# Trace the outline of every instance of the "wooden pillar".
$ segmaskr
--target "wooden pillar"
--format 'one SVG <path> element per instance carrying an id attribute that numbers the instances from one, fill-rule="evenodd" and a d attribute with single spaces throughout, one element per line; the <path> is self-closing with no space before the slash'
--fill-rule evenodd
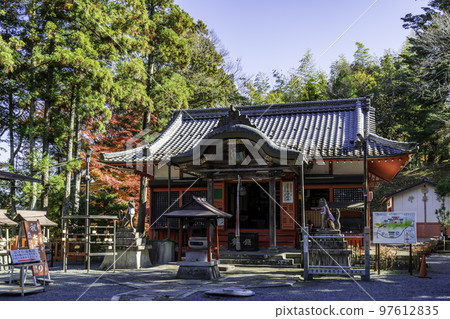
<path id="1" fill-rule="evenodd" d="M 137 231 L 142 234 L 143 234 L 145 230 L 145 219 L 147 203 L 147 195 L 148 179 L 146 176 L 142 175 L 140 179 L 139 205 L 138 220 Z"/>
<path id="2" fill-rule="evenodd" d="M 218 220 L 216 218 L 215 231 L 215 240 L 216 260 L 219 260 L 219 248 L 220 244 L 219 237 Z"/>
<path id="3" fill-rule="evenodd" d="M 114 225 L 112 226 L 114 227 L 113 230 L 113 272 L 115 272 L 116 266 L 116 259 L 117 261 L 116 252 L 116 240 L 117 224 L 117 220 L 114 219 L 113 222 Z"/>
<path id="4" fill-rule="evenodd" d="M 69 227 L 67 227 L 69 224 L 70 223 L 66 220 L 62 219 L 63 239 L 62 243 L 63 251 L 63 271 L 66 272 L 67 272 L 67 259 L 68 241 L 68 235 Z M 20 241 L 20 237 L 18 237 L 18 241 Z M 17 247 L 18 249 L 19 244 L 18 242 Z"/>
<path id="5" fill-rule="evenodd" d="M 304 169 L 304 165 L 303 156 L 302 158 L 301 173 L 300 177 L 301 185 L 301 217 L 302 221 L 301 222 L 302 228 L 305 228 L 306 224 L 306 220 L 305 205 L 305 190 L 304 185 L 305 187 Z"/>
<path id="6" fill-rule="evenodd" d="M 363 181 L 364 203 L 364 213 L 365 215 L 364 226 L 369 226 L 369 222 L 368 203 L 368 163 L 367 159 L 368 153 L 367 155 L 368 149 L 367 144 L 368 138 L 366 129 L 364 129 L 364 139 L 363 139 L 364 157 L 363 170 L 364 174 Z"/>
<path id="7" fill-rule="evenodd" d="M 182 231 L 183 233 L 183 225 L 181 217 L 179 220 L 179 226 L 178 243 L 178 261 L 181 261 L 182 247 L 183 236 Z"/>
<path id="8" fill-rule="evenodd" d="M 300 248 L 301 234 L 301 228 L 300 221 L 301 223 L 300 214 L 300 207 L 299 192 L 298 194 L 299 188 L 299 177 L 297 174 L 294 179 L 294 204 L 295 214 L 294 216 L 296 220 L 295 226 L 296 234 L 295 239 L 295 243 L 294 247 L 298 249 Z"/>
<path id="9" fill-rule="evenodd" d="M 207 202 L 211 204 L 212 206 L 214 203 L 214 180 L 212 178 L 208 178 L 207 181 Z"/>
<path id="10" fill-rule="evenodd" d="M 269 227 L 270 241 L 270 245 L 269 249 L 276 249 L 276 213 L 275 206 L 276 204 L 275 199 L 276 201 L 275 180 L 272 176 L 269 180 L 269 193 L 270 197 L 269 202 Z"/>
<path id="11" fill-rule="evenodd" d="M 208 258 L 208 262 L 211 262 L 212 258 L 211 243 L 211 230 L 210 232 L 211 221 L 209 220 L 206 221 L 207 225 L 207 236 Z"/>
<path id="12" fill-rule="evenodd" d="M 168 168 L 168 205 L 167 212 L 170 212 L 171 210 L 171 171 L 171 166 L 170 162 L 167 164 Z M 168 228 L 167 236 L 167 240 L 170 240 L 170 231 L 171 221 L 170 219 L 166 219 L 167 221 L 167 230 Z"/>
<path id="13" fill-rule="evenodd" d="M 6 227 L 6 250 L 10 250 L 11 248 L 10 249 L 9 234 L 9 227 Z"/>

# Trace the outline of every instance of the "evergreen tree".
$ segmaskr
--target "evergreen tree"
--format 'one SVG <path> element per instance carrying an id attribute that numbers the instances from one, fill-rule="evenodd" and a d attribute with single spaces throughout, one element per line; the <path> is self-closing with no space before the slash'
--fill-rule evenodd
<path id="1" fill-rule="evenodd" d="M 449 127 L 450 111 L 448 101 L 450 90 L 449 80 L 450 44 L 450 12 L 440 10 L 448 10 L 449 1 L 430 1 L 431 8 L 426 8 L 424 14 L 415 16 L 409 15 L 403 20 L 409 22 L 405 25 L 414 29 L 416 33 L 408 39 L 410 44 L 407 54 L 404 54 L 404 59 L 410 71 L 409 76 L 405 84 L 408 89 L 407 93 L 411 99 L 411 115 L 416 121 L 412 127 L 411 137 L 418 141 L 422 141 L 421 156 L 420 160 L 427 163 L 445 161 L 450 158 L 450 145 Z"/>
<path id="2" fill-rule="evenodd" d="M 276 74 L 276 84 L 275 89 L 283 92 L 282 98 L 283 102 L 293 102 L 308 101 L 323 100 L 328 98 L 327 91 L 327 82 L 325 73 L 317 69 L 313 61 L 313 57 L 311 51 L 308 50 L 300 61 L 298 68 L 291 72 L 286 76 L 280 74 Z"/>
<path id="3" fill-rule="evenodd" d="M 197 21 L 195 30 L 187 33 L 188 45 L 191 54 L 189 66 L 184 69 L 182 73 L 186 80 L 191 93 L 188 99 L 189 108 L 195 108 L 214 107 L 220 105 L 240 104 L 244 101 L 237 91 L 234 81 L 235 79 L 234 75 L 227 72 L 228 67 L 226 60 L 228 53 L 222 46 L 221 42 L 214 33 L 209 31 L 202 21 Z"/>
<path id="4" fill-rule="evenodd" d="M 347 61 L 345 57 L 341 55 L 338 60 L 334 61 L 330 68 L 329 91 L 329 95 L 331 99 L 353 98 L 357 97 L 356 90 L 357 92 L 357 87 L 352 73 L 352 69 L 350 65 Z"/>

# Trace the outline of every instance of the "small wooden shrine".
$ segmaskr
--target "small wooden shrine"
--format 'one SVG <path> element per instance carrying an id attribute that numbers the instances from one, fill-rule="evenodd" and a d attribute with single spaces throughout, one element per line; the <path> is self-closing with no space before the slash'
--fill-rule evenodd
<path id="1" fill-rule="evenodd" d="M 179 268 L 177 278 L 190 279 L 213 279 L 221 276 L 218 270 L 219 250 L 219 232 L 218 228 L 219 224 L 223 222 L 225 218 L 231 218 L 231 215 L 216 208 L 204 199 L 193 196 L 190 202 L 184 205 L 178 210 L 166 214 L 166 218 L 176 218 L 179 220 L 178 251 L 178 260 Z M 181 260 L 183 249 L 186 253 L 185 261 Z M 214 250 L 214 261 L 212 257 L 212 250 Z"/>

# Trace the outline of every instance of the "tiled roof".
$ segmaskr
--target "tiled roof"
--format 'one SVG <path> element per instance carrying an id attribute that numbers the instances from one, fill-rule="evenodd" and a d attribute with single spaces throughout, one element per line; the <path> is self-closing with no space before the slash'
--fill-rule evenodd
<path id="1" fill-rule="evenodd" d="M 220 210 L 215 207 L 207 202 L 205 198 L 199 198 L 195 196 L 192 196 L 192 200 L 186 204 L 178 210 L 170 212 L 165 214 L 166 217 L 171 218 L 230 218 L 233 216 Z"/>
<path id="2" fill-rule="evenodd" d="M 319 153 L 324 159 L 355 158 L 362 158 L 362 152 L 357 146 L 357 134 L 363 135 L 366 126 L 369 138 L 368 147 L 368 157 L 387 157 L 412 153 L 415 144 L 389 140 L 376 135 L 375 130 L 374 109 L 370 104 L 370 98 L 361 98 L 269 105 L 239 106 L 235 108 L 249 119 L 251 123 L 273 142 L 281 148 L 285 148 L 302 152 L 306 155 L 313 157 Z M 228 116 L 229 107 L 207 109 L 179 110 L 174 111 L 172 119 L 161 135 L 151 144 L 120 152 L 102 154 L 102 161 L 110 163 L 141 162 L 157 162 L 169 159 L 174 156 L 188 151 L 197 145 L 201 139 L 214 130 L 222 117 Z"/>

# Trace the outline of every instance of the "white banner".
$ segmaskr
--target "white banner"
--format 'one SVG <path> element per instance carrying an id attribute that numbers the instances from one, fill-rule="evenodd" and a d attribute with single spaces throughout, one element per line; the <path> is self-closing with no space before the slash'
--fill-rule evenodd
<path id="1" fill-rule="evenodd" d="M 441 319 L 448 318 L 449 312 L 449 303 L 443 301 L 439 302 L 435 301 L 343 301 L 255 301 L 247 302 L 245 298 L 239 301 L 209 301 L 193 301 L 189 302 L 171 301 L 169 305 L 168 301 L 151 301 L 152 317 L 159 318 L 165 317 L 171 318 L 196 319 L 210 317 L 217 319 L 244 318 L 272 319 L 305 318 L 317 319 L 326 318 L 358 318 L 362 319 L 383 318 L 425 318 Z M 139 313 L 148 312 L 149 302 L 115 302 L 109 303 L 77 302 L 85 309 L 95 317 L 112 318 L 126 318 L 129 314 L 128 304 Z M 38 317 L 49 319 L 58 318 L 58 312 L 54 311 Z M 61 307 L 61 310 L 67 309 L 74 303 L 64 302 L 55 303 L 55 307 Z M 167 310 L 170 305 L 170 316 Z M 98 307 L 99 303 L 103 307 Z"/>

